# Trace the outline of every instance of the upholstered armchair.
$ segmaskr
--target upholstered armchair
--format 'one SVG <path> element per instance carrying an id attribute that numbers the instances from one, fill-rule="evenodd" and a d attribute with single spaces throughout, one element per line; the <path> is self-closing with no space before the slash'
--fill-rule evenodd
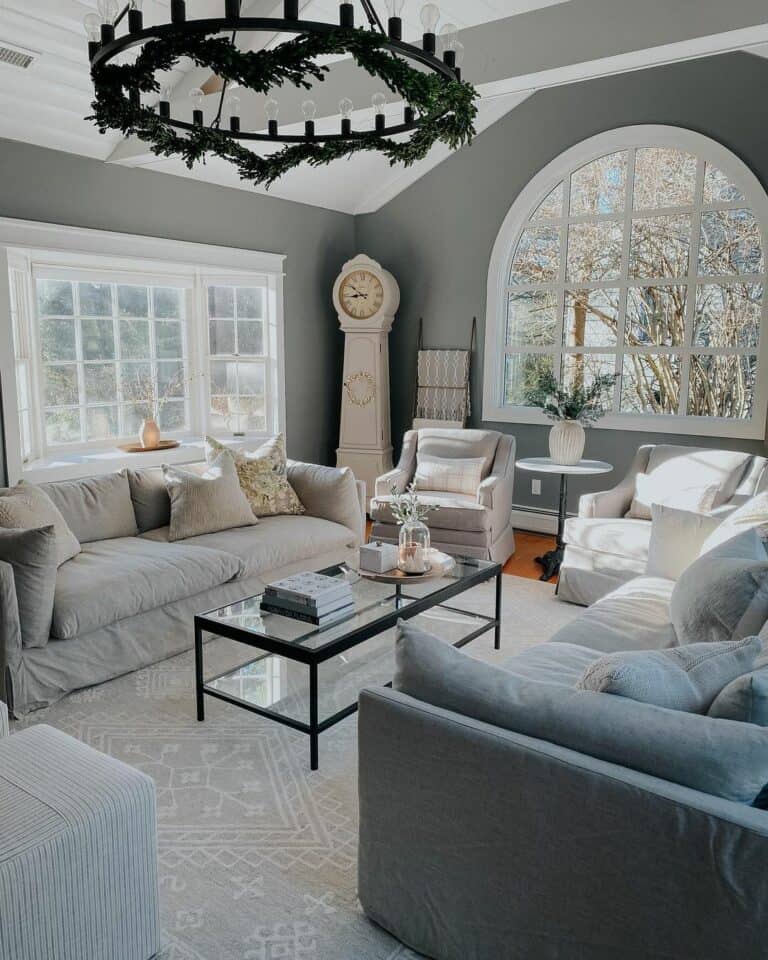
<path id="1" fill-rule="evenodd" d="M 723 515 L 734 510 L 752 496 L 768 488 L 768 461 L 762 457 L 743 452 L 667 444 L 640 445 L 625 476 L 612 488 L 580 497 L 578 516 L 567 520 L 564 529 L 565 551 L 559 577 L 558 592 L 560 599 L 583 605 L 590 605 L 631 579 L 645 573 L 652 526 L 649 507 L 636 504 L 638 478 L 649 478 L 665 501 L 676 507 L 675 497 L 688 490 L 704 487 L 717 488 L 710 512 Z"/>
<path id="2" fill-rule="evenodd" d="M 511 519 L 515 462 L 515 438 L 497 431 L 427 428 L 405 433 L 400 460 L 396 468 L 377 479 L 371 505 L 372 539 L 393 542 L 398 540 L 398 528 L 391 511 L 392 488 L 401 494 L 419 474 L 419 496 L 423 502 L 434 507 L 427 519 L 434 547 L 450 554 L 504 562 L 514 553 L 514 535 Z M 441 476 L 435 483 L 440 489 L 431 490 L 420 481 L 429 464 L 435 465 Z M 456 461 L 453 471 L 449 461 Z"/>

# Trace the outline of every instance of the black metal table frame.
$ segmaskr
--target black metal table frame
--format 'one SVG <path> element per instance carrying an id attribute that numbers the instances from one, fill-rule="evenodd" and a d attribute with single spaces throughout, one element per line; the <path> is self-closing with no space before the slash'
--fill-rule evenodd
<path id="1" fill-rule="evenodd" d="M 501 647 L 502 565 L 497 563 L 482 569 L 478 567 L 477 575 L 450 581 L 442 588 L 424 597 L 415 598 L 403 593 L 401 585 L 396 583 L 394 596 L 384 600 L 395 599 L 395 610 L 372 623 L 364 625 L 321 648 L 315 649 L 258 634 L 208 618 L 215 610 L 194 617 L 195 643 L 195 679 L 197 718 L 201 723 L 205 719 L 204 696 L 209 695 L 310 735 L 310 767 L 313 771 L 319 768 L 319 735 L 357 711 L 357 701 L 322 721 L 318 721 L 318 669 L 320 664 L 394 627 L 399 619 L 410 619 L 434 607 L 438 607 L 483 621 L 482 625 L 461 638 L 454 646 L 460 648 L 493 629 L 495 650 Z M 211 683 L 233 672 L 233 667 L 206 680 L 204 676 L 203 633 L 209 633 L 309 666 L 309 724 L 255 705 L 239 697 L 211 687 Z M 496 582 L 494 617 L 488 616 L 446 605 L 445 601 L 494 578 Z M 472 566 L 473 560 L 460 558 L 460 562 Z M 408 600 L 410 604 L 400 609 L 401 600 Z"/>

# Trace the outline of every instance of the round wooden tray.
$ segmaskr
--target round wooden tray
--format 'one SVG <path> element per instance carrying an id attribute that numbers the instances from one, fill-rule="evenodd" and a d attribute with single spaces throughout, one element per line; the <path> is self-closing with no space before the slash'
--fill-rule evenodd
<path id="1" fill-rule="evenodd" d="M 417 582 L 438 579 L 449 573 L 455 564 L 454 558 L 442 559 L 449 556 L 435 551 L 438 555 L 427 572 L 422 574 L 409 574 L 396 569 L 380 573 L 359 569 L 355 571 L 362 577 L 384 583 L 394 584 L 408 582 Z"/>
<path id="2" fill-rule="evenodd" d="M 180 441 L 176 440 L 161 440 L 156 447 L 145 447 L 140 443 L 131 443 L 118 445 L 119 449 L 128 453 L 142 453 L 172 449 L 180 446 Z"/>

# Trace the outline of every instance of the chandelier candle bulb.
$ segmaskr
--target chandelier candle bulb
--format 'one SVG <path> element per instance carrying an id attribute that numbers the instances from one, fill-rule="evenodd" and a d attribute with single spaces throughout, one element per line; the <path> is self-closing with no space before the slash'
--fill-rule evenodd
<path id="1" fill-rule="evenodd" d="M 434 55 L 436 51 L 436 36 L 435 31 L 440 18 L 440 11 L 438 6 L 433 3 L 427 3 L 422 8 L 420 16 L 421 22 L 424 30 L 423 39 L 423 48 L 425 52 Z"/>
<path id="2" fill-rule="evenodd" d="M 404 0 L 386 0 L 386 5 L 389 18 L 388 25 L 388 31 L 390 39 L 398 40 L 402 40 L 402 12 L 404 5 Z"/>
<path id="3" fill-rule="evenodd" d="M 171 23 L 183 23 L 186 19 L 186 9 L 185 0 L 171 0 Z"/>
<path id="4" fill-rule="evenodd" d="M 352 125 L 351 116 L 354 109 L 354 104 L 352 100 L 348 98 L 343 98 L 339 103 L 339 109 L 342 117 L 341 124 L 341 132 L 343 136 L 349 136 L 352 131 Z"/>
<path id="5" fill-rule="evenodd" d="M 143 0 L 131 0 L 128 11 L 128 26 L 130 34 L 140 32 L 143 28 L 143 14 L 142 12 Z"/>
<path id="6" fill-rule="evenodd" d="M 115 29 L 113 24 L 104 22 L 101 25 L 100 31 L 101 35 L 101 44 L 103 45 L 112 42 L 115 38 Z"/>
<path id="7" fill-rule="evenodd" d="M 228 19 L 237 19 L 240 15 L 240 0 L 225 0 L 225 17 Z"/>
<path id="8" fill-rule="evenodd" d="M 297 20 L 299 16 L 299 4 L 298 0 L 285 0 L 284 7 L 284 19 Z"/>
<path id="9" fill-rule="evenodd" d="M 414 109 L 410 105 L 406 105 L 404 109 L 404 122 L 409 125 L 415 123 L 415 113 Z"/>
<path id="10" fill-rule="evenodd" d="M 88 13 L 85 17 L 83 22 L 88 43 L 88 48 L 89 58 L 91 61 L 98 51 L 101 45 L 101 22 L 99 16 L 95 13 Z"/>
<path id="11" fill-rule="evenodd" d="M 278 125 L 279 105 L 278 101 L 271 97 L 265 104 L 265 111 L 268 121 L 268 132 L 270 136 L 276 137 L 278 134 Z"/>
<path id="12" fill-rule="evenodd" d="M 203 107 L 204 93 L 200 88 L 195 88 L 189 92 L 189 97 L 193 105 L 193 123 L 196 124 L 202 125 L 204 121 Z"/>
<path id="13" fill-rule="evenodd" d="M 351 3 L 342 3 L 340 6 L 340 11 L 339 15 L 340 19 L 340 26 L 344 28 L 354 28 L 354 5 Z"/>

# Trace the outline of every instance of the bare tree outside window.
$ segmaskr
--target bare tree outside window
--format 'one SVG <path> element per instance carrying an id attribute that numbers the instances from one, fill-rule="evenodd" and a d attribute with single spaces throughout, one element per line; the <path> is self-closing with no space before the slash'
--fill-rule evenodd
<path id="1" fill-rule="evenodd" d="M 613 413 L 747 419 L 752 415 L 765 278 L 765 266 L 759 225 L 739 186 L 709 162 L 684 150 L 668 147 L 637 147 L 611 153 L 585 164 L 555 186 L 532 213 L 520 233 L 509 265 L 506 318 L 504 403 L 519 406 L 542 370 L 552 370 L 561 382 L 584 388 L 602 373 L 618 375 L 611 402 Z"/>

